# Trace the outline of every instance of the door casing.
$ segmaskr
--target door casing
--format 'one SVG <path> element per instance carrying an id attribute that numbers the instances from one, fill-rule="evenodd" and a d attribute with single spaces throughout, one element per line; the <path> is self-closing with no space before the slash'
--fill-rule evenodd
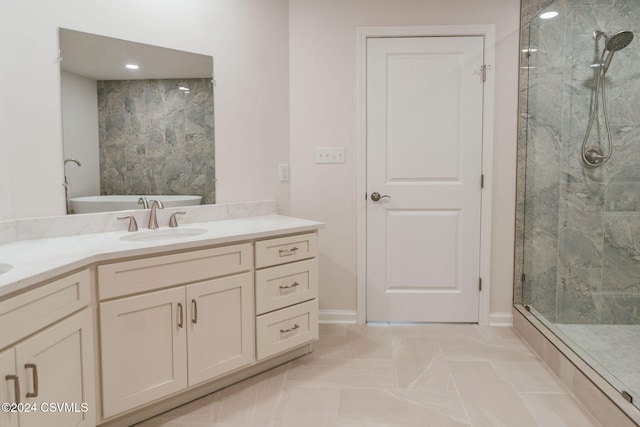
<path id="1" fill-rule="evenodd" d="M 356 319 L 357 323 L 366 323 L 366 264 L 367 260 L 366 247 L 366 205 L 367 150 L 366 125 L 366 105 L 367 39 L 378 37 L 460 36 L 482 36 L 484 40 L 486 73 L 483 96 L 483 128 L 482 173 L 484 177 L 484 187 L 482 192 L 481 213 L 480 272 L 482 287 L 479 298 L 479 325 L 490 325 L 491 265 L 491 226 L 494 102 L 495 77 L 493 65 L 495 61 L 495 25 L 449 25 L 443 26 L 372 27 L 359 27 L 357 33 L 357 74 L 356 78 L 357 102 L 357 186 L 357 310 Z"/>

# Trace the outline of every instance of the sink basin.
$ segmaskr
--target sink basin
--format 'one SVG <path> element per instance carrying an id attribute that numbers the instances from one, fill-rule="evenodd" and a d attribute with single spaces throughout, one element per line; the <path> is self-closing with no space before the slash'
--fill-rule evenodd
<path id="1" fill-rule="evenodd" d="M 172 228 L 170 229 L 163 229 L 141 232 L 134 232 L 121 237 L 120 240 L 129 241 L 140 241 L 147 242 L 151 241 L 170 240 L 192 237 L 206 233 L 208 229 L 190 228 Z"/>
<path id="2" fill-rule="evenodd" d="M 5 273 L 9 271 L 13 268 L 12 265 L 4 263 L 0 263 L 0 274 L 1 274 Z"/>

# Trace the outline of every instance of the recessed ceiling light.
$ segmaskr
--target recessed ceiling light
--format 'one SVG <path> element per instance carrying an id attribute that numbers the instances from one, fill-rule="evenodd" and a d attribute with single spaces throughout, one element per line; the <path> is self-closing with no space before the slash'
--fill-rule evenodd
<path id="1" fill-rule="evenodd" d="M 558 16 L 558 12 L 552 11 L 548 12 L 546 12 L 541 14 L 540 17 L 542 19 L 550 19 L 555 17 Z"/>
<path id="2" fill-rule="evenodd" d="M 130 69 L 134 70 L 139 68 L 139 66 L 134 64 L 127 64 L 124 66 L 128 69 Z"/>
<path id="3" fill-rule="evenodd" d="M 189 91 L 189 88 L 184 86 L 179 86 L 179 90 L 185 91 Z"/>

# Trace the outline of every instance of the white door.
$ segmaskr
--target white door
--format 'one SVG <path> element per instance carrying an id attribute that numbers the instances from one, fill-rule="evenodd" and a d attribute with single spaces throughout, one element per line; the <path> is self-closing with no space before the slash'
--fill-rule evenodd
<path id="1" fill-rule="evenodd" d="M 367 321 L 426 322 L 478 322 L 479 297 L 481 185 L 483 86 L 481 69 L 483 65 L 484 41 L 482 36 L 368 38 L 367 45 Z M 374 191 L 383 197 L 374 202 Z"/>

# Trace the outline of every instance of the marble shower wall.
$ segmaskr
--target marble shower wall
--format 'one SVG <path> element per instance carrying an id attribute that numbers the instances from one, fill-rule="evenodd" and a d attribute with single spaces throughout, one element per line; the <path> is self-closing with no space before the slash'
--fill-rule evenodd
<path id="1" fill-rule="evenodd" d="M 530 304 L 549 320 L 564 323 L 636 324 L 640 322 L 640 47 L 637 36 L 628 47 L 616 53 L 606 77 L 607 101 L 614 147 L 610 161 L 599 168 L 587 169 L 580 163 L 580 151 L 592 106 L 597 69 L 590 66 L 600 58 L 604 42 L 597 46 L 592 36 L 594 29 L 611 34 L 624 29 L 640 34 L 640 3 L 636 0 L 556 0 L 544 9 L 560 12 L 557 18 L 547 20 L 533 19 L 529 27 L 529 38 L 523 38 L 523 49 L 537 49 L 522 61 L 528 86 L 523 97 L 528 107 L 520 112 L 526 131 L 526 146 L 520 140 L 519 179 L 525 181 L 520 187 L 519 212 L 521 271 L 526 276 L 520 292 L 514 294 L 525 304 Z M 588 143 L 607 145 L 601 106 L 599 115 Z"/>
<path id="2" fill-rule="evenodd" d="M 195 194 L 203 197 L 203 204 L 215 203 L 214 129 L 213 90 L 210 78 L 196 79 L 181 79 L 110 81 L 98 81 L 99 146 L 100 160 L 101 194 Z M 181 86 L 190 88 L 188 92 L 181 90 Z"/>

